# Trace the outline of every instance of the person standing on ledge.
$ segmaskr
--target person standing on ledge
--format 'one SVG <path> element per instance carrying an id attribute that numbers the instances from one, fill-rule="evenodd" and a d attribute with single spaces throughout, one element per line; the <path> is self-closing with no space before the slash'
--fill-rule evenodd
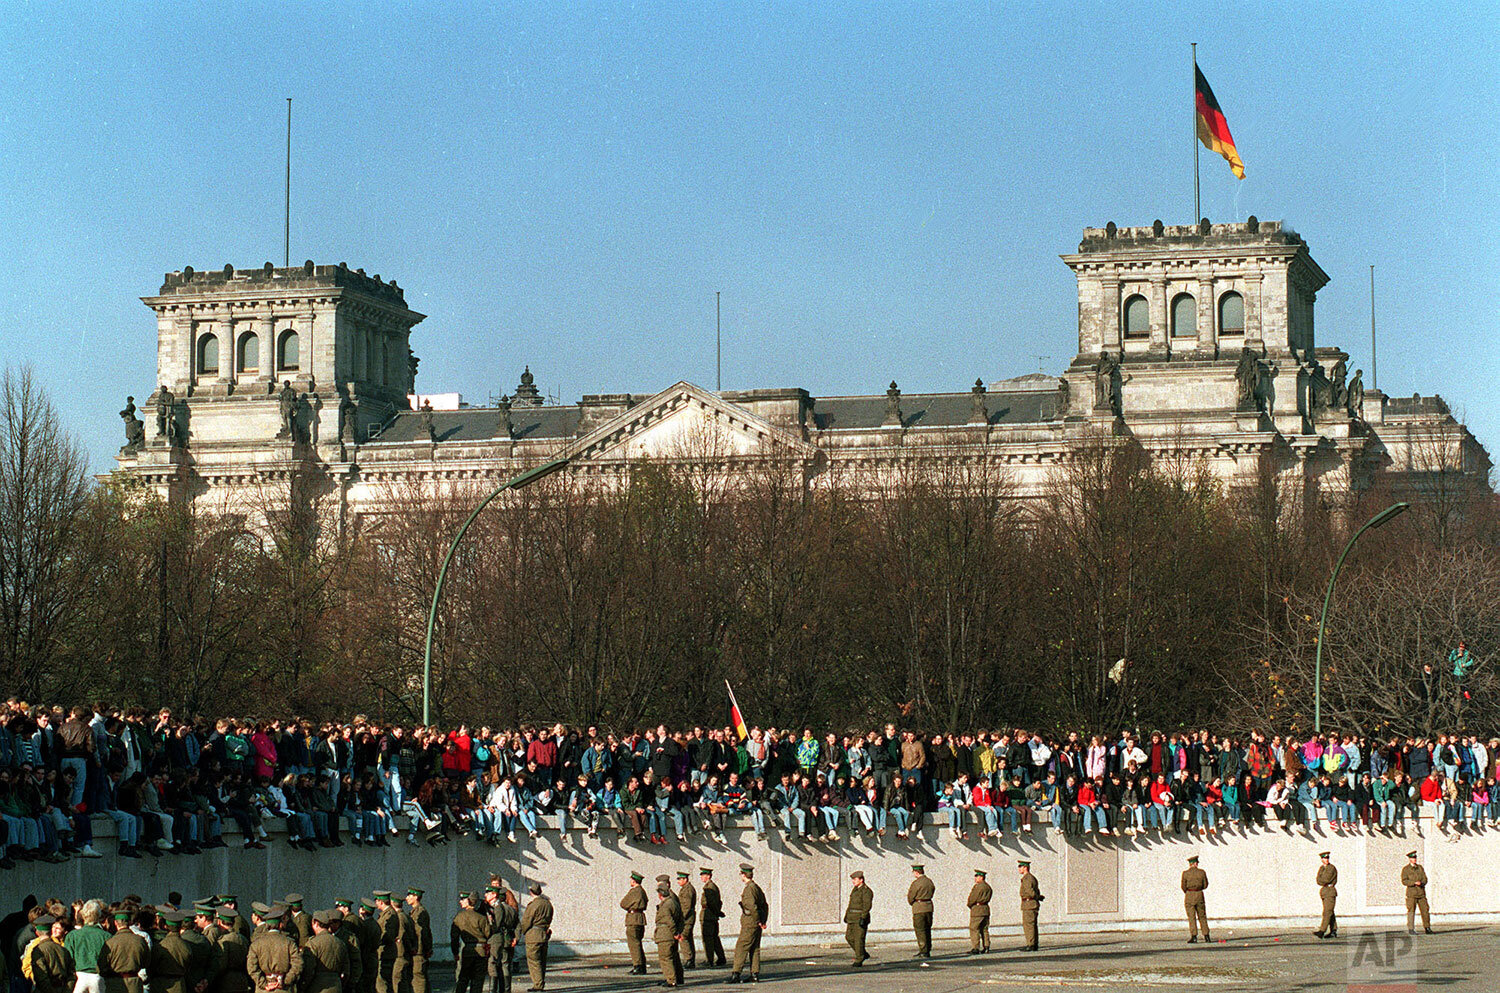
<path id="1" fill-rule="evenodd" d="M 720 919 L 725 916 L 722 907 L 722 894 L 712 878 L 712 869 L 708 867 L 700 867 L 701 898 L 702 908 L 700 926 L 705 963 L 707 967 L 722 967 L 727 963 L 720 937 Z"/>
<path id="2" fill-rule="evenodd" d="M 690 881 L 690 873 L 679 869 L 676 873 L 678 889 L 676 895 L 683 917 L 683 926 L 681 942 L 682 968 L 689 969 L 696 969 L 696 952 L 694 940 L 694 930 L 697 920 L 697 893 Z"/>
<path id="3" fill-rule="evenodd" d="M 1037 878 L 1030 872 L 1030 860 L 1018 860 L 1018 867 L 1020 875 L 1020 894 L 1022 925 L 1026 944 L 1022 946 L 1023 951 L 1038 951 L 1038 917 L 1040 904 L 1045 898 L 1040 890 Z"/>
<path id="4" fill-rule="evenodd" d="M 866 935 L 870 920 L 873 903 L 873 892 L 865 882 L 864 872 L 857 870 L 850 874 L 851 886 L 847 907 L 844 917 L 846 925 L 846 941 L 853 953 L 852 967 L 861 967 L 864 961 L 869 958 L 865 947 Z"/>
<path id="5" fill-rule="evenodd" d="M 1199 867 L 1199 857 L 1195 855 L 1187 858 L 1188 866 L 1181 875 L 1181 887 L 1184 894 L 1185 907 L 1190 933 L 1188 943 L 1198 943 L 1200 926 L 1204 942 L 1211 942 L 1206 910 L 1206 903 L 1204 892 L 1208 886 L 1208 878 L 1206 872 Z"/>
<path id="6" fill-rule="evenodd" d="M 632 871 L 630 875 L 631 885 L 620 902 L 620 906 L 625 912 L 625 936 L 632 963 L 629 975 L 645 975 L 647 971 L 643 942 L 646 921 L 645 914 L 649 901 L 641 884 L 644 877 L 639 871 Z"/>
<path id="7" fill-rule="evenodd" d="M 736 944 L 731 974 L 727 982 L 740 983 L 744 966 L 748 963 L 751 971 L 749 981 L 758 983 L 761 963 L 760 948 L 761 938 L 768 920 L 768 904 L 762 889 L 753 881 L 754 867 L 747 863 L 739 865 L 741 876 L 745 884 L 740 901 L 741 912 L 739 937 Z"/>
<path id="8" fill-rule="evenodd" d="M 993 897 L 992 887 L 988 884 L 985 870 L 975 869 L 975 883 L 967 899 L 971 945 L 969 954 L 984 954 L 990 951 L 989 925 L 990 921 L 990 902 Z"/>
<path id="9" fill-rule="evenodd" d="M 1424 933 L 1429 934 L 1434 933 L 1430 925 L 1429 906 L 1426 894 L 1428 879 L 1424 868 L 1418 861 L 1418 852 L 1414 850 L 1407 853 L 1408 863 L 1401 871 L 1401 883 L 1405 888 L 1408 934 L 1415 934 L 1415 913 L 1420 910 Z"/>
<path id="10" fill-rule="evenodd" d="M 656 891 L 658 899 L 654 922 L 653 939 L 657 946 L 658 960 L 663 977 L 661 985 L 672 988 L 681 986 L 684 980 L 680 949 L 684 927 L 684 919 L 679 899 L 673 894 L 670 876 L 664 874 L 657 877 Z"/>
<path id="11" fill-rule="evenodd" d="M 527 966 L 533 985 L 528 988 L 528 993 L 536 993 L 545 989 L 548 948 L 550 939 L 554 910 L 550 900 L 542 894 L 542 884 L 534 881 L 527 887 L 531 897 L 520 919 L 519 930 L 525 941 Z"/>
<path id="12" fill-rule="evenodd" d="M 1318 854 L 1322 862 L 1314 879 L 1319 887 L 1319 893 L 1322 905 L 1322 914 L 1319 927 L 1314 933 L 1319 938 L 1332 938 L 1337 937 L 1336 903 L 1337 895 L 1336 885 L 1338 876 L 1337 869 L 1331 863 L 1331 853 L 1327 851 Z"/>
<path id="13" fill-rule="evenodd" d="M 913 878 L 908 890 L 907 899 L 912 911 L 913 928 L 917 946 L 917 951 L 913 958 L 926 959 L 931 957 L 931 933 L 934 908 L 933 899 L 935 892 L 935 887 L 931 879 L 925 876 L 925 867 L 921 864 L 914 864 L 912 868 Z"/>

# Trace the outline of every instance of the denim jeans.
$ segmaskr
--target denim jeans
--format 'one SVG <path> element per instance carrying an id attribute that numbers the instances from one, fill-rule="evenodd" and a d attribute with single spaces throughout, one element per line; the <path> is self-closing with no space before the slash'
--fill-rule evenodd
<path id="1" fill-rule="evenodd" d="M 76 775 L 69 798 L 69 807 L 76 807 L 83 802 L 87 780 L 87 762 L 85 758 L 77 757 L 61 759 L 61 768 L 66 769 L 73 769 Z"/>
<path id="2" fill-rule="evenodd" d="M 893 807 L 888 810 L 889 815 L 896 820 L 896 829 L 898 833 L 905 833 L 908 825 L 909 813 L 904 807 Z"/>
<path id="3" fill-rule="evenodd" d="M 789 834 L 793 832 L 792 823 L 796 821 L 796 834 L 800 835 L 805 833 L 806 827 L 806 811 L 800 808 L 787 807 L 782 809 L 780 813 L 780 818 L 784 831 Z"/>
<path id="4" fill-rule="evenodd" d="M 538 833 L 538 821 L 536 812 L 533 810 L 519 810 L 517 816 L 520 822 L 525 828 L 529 835 L 534 836 Z"/>
<path id="5" fill-rule="evenodd" d="M 1197 826 L 1201 829 L 1206 828 L 1211 830 L 1216 827 L 1216 811 L 1213 804 L 1205 803 L 1196 803 L 1194 806 Z"/>
<path id="6" fill-rule="evenodd" d="M 1091 830 L 1097 832 L 1104 826 L 1103 811 L 1096 806 L 1090 805 L 1080 805 L 1082 829 L 1085 834 Z"/>
<path id="7" fill-rule="evenodd" d="M 1378 802 L 1379 816 L 1379 825 L 1382 827 L 1389 827 L 1394 824 L 1395 810 L 1395 805 L 1393 801 L 1388 800 Z"/>
<path id="8" fill-rule="evenodd" d="M 1166 804 L 1152 803 L 1146 809 L 1146 825 L 1150 828 L 1165 829 L 1170 821 Z"/>
<path id="9" fill-rule="evenodd" d="M 836 831 L 839 825 L 841 812 L 839 808 L 829 806 L 825 806 L 819 809 L 825 821 L 826 828 L 829 833 Z"/>
<path id="10" fill-rule="evenodd" d="M 115 822 L 117 835 L 120 844 L 133 846 L 139 843 L 139 838 L 141 830 L 141 820 L 138 816 L 115 809 L 106 811 L 106 814 Z"/>
<path id="11" fill-rule="evenodd" d="M 1054 830 L 1060 830 L 1062 829 L 1065 812 L 1063 807 L 1058 804 L 1053 804 L 1049 809 L 1049 817 Z"/>
<path id="12" fill-rule="evenodd" d="M 956 832 L 961 832 L 963 827 L 963 809 L 959 807 L 950 807 L 946 809 L 946 818 L 949 828 Z"/>
<path id="13" fill-rule="evenodd" d="M 999 814 L 996 807 L 991 806 L 978 806 L 976 809 L 983 822 L 984 829 L 987 833 L 994 834 L 998 833 L 999 829 Z"/>

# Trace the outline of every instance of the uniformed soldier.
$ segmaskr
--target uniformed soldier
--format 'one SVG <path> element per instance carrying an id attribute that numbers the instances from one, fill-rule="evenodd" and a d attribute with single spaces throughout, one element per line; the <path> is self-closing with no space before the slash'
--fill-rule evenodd
<path id="1" fill-rule="evenodd" d="M 700 867 L 699 872 L 701 888 L 701 908 L 700 923 L 702 943 L 706 967 L 722 967 L 727 963 L 720 937 L 720 919 L 725 916 L 722 907 L 722 895 L 712 877 L 712 868 Z"/>
<path id="2" fill-rule="evenodd" d="M 1039 938 L 1037 922 L 1040 904 L 1045 898 L 1041 893 L 1037 878 L 1030 872 L 1030 860 L 1018 860 L 1018 868 L 1020 876 L 1020 895 L 1022 924 L 1025 941 L 1022 951 L 1037 951 Z"/>
<path id="3" fill-rule="evenodd" d="M 284 909 L 280 907 L 271 907 L 258 917 L 260 925 L 247 953 L 246 969 L 257 993 L 270 993 L 296 990 L 303 969 L 303 959 L 295 940 L 281 930 Z"/>
<path id="4" fill-rule="evenodd" d="M 858 869 L 850 873 L 851 884 L 848 902 L 844 918 L 846 925 L 846 940 L 853 954 L 851 967 L 861 967 L 864 961 L 870 957 L 865 949 L 866 935 L 870 921 L 873 902 L 873 892 L 865 881 L 864 873 Z"/>
<path id="5" fill-rule="evenodd" d="M 352 911 L 352 899 L 340 897 L 335 899 L 333 909 L 330 913 L 330 925 L 333 933 L 345 946 L 350 962 L 344 985 L 345 993 L 358 993 L 364 977 L 364 957 L 361 943 L 364 936 L 362 925 Z"/>
<path id="6" fill-rule="evenodd" d="M 1195 855 L 1187 858 L 1188 866 L 1183 872 L 1181 878 L 1181 888 L 1184 895 L 1185 908 L 1190 934 L 1188 943 L 1197 943 L 1201 927 L 1203 940 L 1207 942 L 1211 941 L 1206 912 L 1206 901 L 1203 894 L 1208 886 L 1208 878 L 1205 871 L 1199 867 L 1199 857 Z"/>
<path id="7" fill-rule="evenodd" d="M 633 871 L 629 874 L 631 882 L 629 889 L 620 902 L 620 906 L 625 912 L 625 935 L 632 962 L 631 975 L 645 975 L 647 971 L 646 960 L 642 942 L 644 937 L 646 921 L 645 914 L 649 901 L 641 884 L 644 877 L 639 871 Z"/>
<path id="8" fill-rule="evenodd" d="M 421 901 L 425 891 L 418 887 L 409 887 L 406 900 L 415 938 L 415 947 L 412 958 L 411 973 L 411 985 L 412 993 L 428 993 L 428 966 L 433 950 L 434 941 L 430 914 Z"/>
<path id="9" fill-rule="evenodd" d="M 215 899 L 216 911 L 222 907 L 236 911 L 233 920 L 235 928 L 245 939 L 247 949 L 252 933 L 252 926 L 248 915 L 239 911 L 236 895 L 231 893 L 217 895 Z"/>
<path id="10" fill-rule="evenodd" d="M 378 937 L 378 962 L 375 986 L 375 993 L 395 993 L 397 987 L 394 974 L 395 964 L 400 955 L 400 913 L 393 904 L 391 890 L 376 890 L 372 894 L 376 907 L 376 929 Z"/>
<path id="11" fill-rule="evenodd" d="M 1418 851 L 1407 852 L 1408 863 L 1401 871 L 1401 883 L 1405 888 L 1408 930 L 1408 934 L 1415 934 L 1415 912 L 1420 910 L 1424 933 L 1433 934 L 1434 930 L 1430 926 L 1429 906 L 1426 894 L 1428 880 L 1425 870 L 1418 861 Z"/>
<path id="12" fill-rule="evenodd" d="M 222 968 L 222 955 L 210 935 L 218 932 L 214 925 L 214 910 L 210 901 L 196 901 L 193 905 L 193 916 L 191 920 L 185 920 L 179 934 L 191 952 L 189 972 L 185 980 L 189 993 L 204 993 L 215 983 Z"/>
<path id="13" fill-rule="evenodd" d="M 528 993 L 536 993 L 545 989 L 547 959 L 554 909 L 549 899 L 543 895 L 541 882 L 534 881 L 527 888 L 531 897 L 522 913 L 518 927 L 525 944 L 528 969 L 533 985 L 528 988 Z"/>
<path id="14" fill-rule="evenodd" d="M 519 911 L 514 897 L 506 891 L 503 883 L 487 886 L 486 897 L 491 925 L 491 934 L 488 961 L 488 973 L 492 981 L 492 993 L 511 993 L 514 948 L 517 940 L 519 920 Z"/>
<path id="15" fill-rule="evenodd" d="M 77 979 L 76 964 L 71 954 L 56 937 L 55 930 L 56 918 L 50 915 L 42 915 L 31 923 L 37 939 L 30 947 L 30 960 L 34 993 L 72 993 Z"/>
<path id="16" fill-rule="evenodd" d="M 460 894 L 460 909 L 455 916 L 450 928 L 450 946 L 454 961 L 456 974 L 455 993 L 481 993 L 486 972 L 491 928 L 489 917 L 476 909 L 478 899 L 474 893 Z"/>
<path id="17" fill-rule="evenodd" d="M 379 971 L 381 932 L 375 916 L 376 904 L 372 898 L 360 898 L 357 917 L 349 923 L 358 925 L 360 936 L 359 945 L 361 957 L 361 977 L 358 985 L 360 993 L 375 993 L 375 986 Z"/>
<path id="18" fill-rule="evenodd" d="M 732 983 L 740 982 L 743 969 L 748 962 L 751 972 L 750 981 L 758 981 L 761 963 L 760 952 L 761 938 L 768 920 L 768 904 L 763 892 L 753 879 L 754 867 L 746 863 L 739 866 L 741 877 L 745 884 L 740 900 L 740 932 L 735 948 L 731 974 L 728 981 Z"/>
<path id="19" fill-rule="evenodd" d="M 348 946 L 333 933 L 332 916 L 328 911 L 318 911 L 310 916 L 312 934 L 305 947 L 306 963 L 313 975 L 304 987 L 306 993 L 341 993 L 350 971 Z"/>
<path id="20" fill-rule="evenodd" d="M 931 934 L 934 905 L 935 886 L 930 878 L 925 876 L 925 867 L 921 864 L 914 864 L 912 868 L 913 878 L 908 890 L 907 899 L 912 911 L 913 928 L 916 940 L 917 950 L 914 958 L 926 959 L 931 957 Z"/>
<path id="21" fill-rule="evenodd" d="M 392 904 L 397 931 L 396 946 L 396 956 L 392 973 L 392 982 L 395 993 L 414 993 L 412 985 L 413 963 L 418 947 L 418 942 L 414 924 L 402 901 L 393 897 Z"/>
<path id="22" fill-rule="evenodd" d="M 1337 923 L 1335 910 L 1337 897 L 1336 885 L 1338 876 L 1337 869 L 1331 864 L 1331 853 L 1326 851 L 1319 854 L 1321 864 L 1315 877 L 1322 905 L 1322 915 L 1319 927 L 1314 933 L 1318 938 L 1332 938 L 1337 936 Z"/>
<path id="23" fill-rule="evenodd" d="M 684 918 L 679 900 L 672 892 L 671 877 L 662 875 L 657 877 L 656 891 L 658 900 L 654 922 L 653 939 L 657 945 L 658 960 L 663 976 L 663 985 L 670 987 L 681 986 L 683 981 L 683 967 L 679 946 L 683 936 Z"/>
<path id="24" fill-rule="evenodd" d="M 697 921 L 697 892 L 690 882 L 690 873 L 685 870 L 678 870 L 676 874 L 678 888 L 676 896 L 682 911 L 684 922 L 681 943 L 682 966 L 686 969 L 696 969 L 696 950 L 694 936 L 694 931 Z"/>
<path id="25" fill-rule="evenodd" d="M 287 933 L 297 941 L 299 947 L 305 946 L 312 935 L 310 916 L 306 913 L 303 907 L 304 897 L 299 893 L 290 893 L 283 899 L 282 904 L 287 909 L 283 919 L 284 925 L 289 925 Z"/>
<path id="26" fill-rule="evenodd" d="M 103 993 L 144 993 L 144 985 L 140 977 L 141 972 L 148 967 L 150 959 L 150 946 L 146 940 L 129 928 L 132 912 L 128 907 L 121 907 L 112 913 L 118 929 L 102 948 L 98 962 Z"/>
<path id="27" fill-rule="evenodd" d="M 216 908 L 217 931 L 216 941 L 221 969 L 217 981 L 211 988 L 210 993 L 250 993 L 252 988 L 246 968 L 249 941 L 240 930 L 240 915 L 231 907 L 221 905 Z"/>
<path id="28" fill-rule="evenodd" d="M 988 884 L 985 870 L 975 869 L 975 881 L 967 899 L 966 904 L 969 910 L 969 925 L 971 944 L 970 955 L 990 952 L 989 926 L 991 913 L 990 905 L 993 895 L 992 887 Z"/>

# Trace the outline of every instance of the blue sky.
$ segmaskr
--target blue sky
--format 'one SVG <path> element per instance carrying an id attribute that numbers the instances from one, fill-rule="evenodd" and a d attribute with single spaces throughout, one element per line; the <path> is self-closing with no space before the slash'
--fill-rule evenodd
<path id="1" fill-rule="evenodd" d="M 0 12 L 0 363 L 31 362 L 101 471 L 124 438 L 116 411 L 154 386 L 154 320 L 137 298 L 155 292 L 166 270 L 281 263 L 284 97 L 295 98 L 292 259 L 348 264 L 398 280 L 426 321 L 413 333 L 425 392 L 458 390 L 473 402 L 512 389 L 527 362 L 546 393 L 652 392 L 681 378 L 714 385 L 714 291 L 723 291 L 724 387 L 803 386 L 815 394 L 877 393 L 894 378 L 907 390 L 947 390 L 1067 363 L 1076 348 L 1076 295 L 1060 254 L 1075 248 L 1083 226 L 1191 221 L 1191 41 L 1226 113 L 1248 171 L 1244 182 L 1204 151 L 1202 212 L 1214 220 L 1283 219 L 1303 235 L 1332 281 L 1317 301 L 1318 344 L 1343 346 L 1369 372 L 1368 265 L 1377 266 L 1381 388 L 1394 395 L 1441 392 L 1493 452 L 1500 440 L 1497 262 L 1500 258 L 1500 172 L 1492 135 L 1500 115 L 1500 6 L 1083 4 L 1022 11 L 1019 4 L 516 4 L 481 13 L 463 5 L 123 4 L 5 6 Z"/>

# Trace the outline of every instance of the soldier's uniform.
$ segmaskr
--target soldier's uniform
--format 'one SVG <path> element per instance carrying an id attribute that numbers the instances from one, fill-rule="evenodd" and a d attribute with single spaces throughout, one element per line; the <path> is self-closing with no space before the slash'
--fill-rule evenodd
<path id="1" fill-rule="evenodd" d="M 462 907 L 455 916 L 450 928 L 450 945 L 455 963 L 456 980 L 455 993 L 481 993 L 486 972 L 491 926 L 487 916 L 474 909 L 478 899 L 476 894 L 471 893 L 464 896 L 469 906 Z"/>
<path id="2" fill-rule="evenodd" d="M 332 920 L 326 912 L 320 911 L 311 918 L 322 929 L 312 934 L 304 947 L 306 969 L 311 973 L 303 986 L 307 993 L 340 993 L 350 970 L 348 947 L 329 929 Z"/>
<path id="3" fill-rule="evenodd" d="M 768 920 L 768 904 L 763 891 L 753 880 L 753 867 L 743 863 L 739 869 L 747 878 L 739 903 L 741 911 L 739 936 L 735 948 L 730 981 L 738 982 L 743 969 L 748 962 L 752 977 L 759 976 L 761 963 L 760 952 L 761 939 L 764 926 Z"/>
<path id="4" fill-rule="evenodd" d="M 873 903 L 873 893 L 868 885 L 851 885 L 844 920 L 846 924 L 846 941 L 854 955 L 850 966 L 860 967 L 869 956 L 865 949 L 866 935 L 870 920 Z M 864 875 L 861 870 L 850 873 L 850 879 L 863 881 Z"/>
<path id="5" fill-rule="evenodd" d="M 180 913 L 173 911 L 159 915 L 169 929 L 152 946 L 147 972 L 149 993 L 188 993 L 187 978 L 191 970 L 192 951 L 176 929 L 181 926 L 183 917 Z"/>
<path id="6" fill-rule="evenodd" d="M 682 911 L 683 925 L 681 948 L 682 966 L 687 969 L 696 969 L 696 950 L 694 938 L 694 931 L 697 921 L 697 891 L 690 883 L 689 874 L 685 871 L 676 872 L 678 882 L 677 899 Z"/>
<path id="7" fill-rule="evenodd" d="M 311 926 L 311 918 L 303 909 L 304 896 L 297 893 L 287 894 L 282 902 L 286 908 L 285 920 L 292 926 L 292 930 L 287 933 L 297 941 L 299 948 L 304 947 L 312 935 Z"/>
<path id="8" fill-rule="evenodd" d="M 992 887 L 987 883 L 986 873 L 980 869 L 975 871 L 975 882 L 966 901 L 969 912 L 969 927 L 971 943 L 970 955 L 990 952 L 990 942 L 989 929 L 991 912 L 990 903 L 993 897 Z"/>
<path id="9" fill-rule="evenodd" d="M 264 927 L 258 930 L 247 952 L 246 969 L 257 993 L 278 990 L 295 991 L 302 972 L 303 959 L 295 940 L 277 928 L 281 917 L 281 910 L 272 908 L 262 915 Z"/>
<path id="10" fill-rule="evenodd" d="M 250 993 L 252 986 L 246 969 L 249 941 L 239 928 L 240 919 L 237 911 L 227 907 L 221 907 L 215 912 L 220 924 L 216 941 L 221 967 L 218 979 L 210 988 L 210 993 Z"/>
<path id="11" fill-rule="evenodd" d="M 415 898 L 409 913 L 415 937 L 415 945 L 411 962 L 411 985 L 412 993 L 428 993 L 428 966 L 433 950 L 433 934 L 430 915 L 427 909 L 420 902 L 424 892 L 421 888 L 411 887 L 408 891 L 409 895 Z"/>
<path id="12" fill-rule="evenodd" d="M 924 866 L 919 864 L 912 867 L 915 877 L 910 884 L 907 895 L 908 902 L 911 907 L 913 926 L 917 947 L 916 958 L 931 958 L 931 933 L 934 908 L 933 899 L 935 892 L 935 887 L 931 879 L 924 875 Z"/>
<path id="13" fill-rule="evenodd" d="M 114 914 L 115 921 L 121 922 L 121 928 L 106 943 L 100 953 L 98 963 L 103 993 L 144 993 L 144 984 L 140 978 L 140 972 L 148 967 L 150 959 L 150 946 L 147 941 L 126 927 L 131 915 L 127 912 Z"/>
<path id="14" fill-rule="evenodd" d="M 413 993 L 413 961 L 419 948 L 415 924 L 403 906 L 399 906 L 393 902 L 396 909 L 395 919 L 397 927 L 396 956 L 392 972 L 392 982 L 395 993 Z"/>
<path id="15" fill-rule="evenodd" d="M 549 899 L 541 894 L 539 884 L 533 884 L 531 891 L 532 897 L 521 916 L 518 927 L 525 944 L 528 970 L 533 984 L 528 991 L 544 990 L 548 950 L 554 913 L 554 909 Z"/>
<path id="16" fill-rule="evenodd" d="M 1325 851 L 1318 856 L 1325 861 L 1318 869 L 1315 880 L 1319 888 L 1319 893 L 1322 905 L 1322 915 L 1319 928 L 1315 933 L 1318 937 L 1337 937 L 1336 903 L 1337 895 L 1336 885 L 1338 876 L 1337 869 L 1328 860 L 1331 854 Z"/>
<path id="17" fill-rule="evenodd" d="M 645 913 L 649 903 L 647 895 L 641 885 L 643 878 L 642 874 L 632 871 L 630 875 L 632 883 L 619 905 L 625 912 L 625 936 L 632 963 L 631 975 L 644 975 L 647 969 L 643 943 L 646 922 Z"/>
<path id="18" fill-rule="evenodd" d="M 348 958 L 348 971 L 345 977 L 344 986 L 345 993 L 358 993 L 363 979 L 364 969 L 361 941 L 363 937 L 363 929 L 358 920 L 350 911 L 351 901 L 338 898 L 335 902 L 335 908 L 330 914 L 330 921 L 333 928 L 332 933 L 344 944 Z"/>
<path id="19" fill-rule="evenodd" d="M 375 916 L 376 907 L 373 900 L 361 897 L 358 915 L 349 922 L 358 926 L 360 938 L 359 945 L 362 960 L 359 993 L 375 993 L 375 986 L 379 973 L 381 932 Z"/>
<path id="20" fill-rule="evenodd" d="M 1020 860 L 1017 865 L 1024 870 L 1020 877 L 1020 896 L 1022 924 L 1025 942 L 1023 950 L 1034 951 L 1038 949 L 1038 918 L 1040 903 L 1046 898 L 1042 895 L 1037 878 L 1029 871 L 1030 861 Z"/>
<path id="21" fill-rule="evenodd" d="M 672 987 L 680 986 L 683 981 L 683 967 L 678 946 L 684 928 L 684 918 L 678 898 L 672 893 L 670 876 L 659 876 L 657 891 L 658 901 L 655 914 L 653 937 L 657 947 L 658 960 L 665 985 Z"/>
<path id="22" fill-rule="evenodd" d="M 401 954 L 401 920 L 403 916 L 391 901 L 392 897 L 390 891 L 374 891 L 376 901 L 387 905 L 380 908 L 376 922 L 376 932 L 378 936 L 378 948 L 377 971 L 375 979 L 375 993 L 396 993 L 395 965 Z"/>
<path id="23" fill-rule="evenodd" d="M 235 916 L 233 920 L 234 929 L 245 938 L 247 950 L 252 934 L 252 927 L 248 915 L 240 913 L 238 910 L 236 894 L 221 894 L 215 897 L 216 910 L 227 909 L 235 911 Z"/>
<path id="24" fill-rule="evenodd" d="M 203 988 L 207 989 L 215 985 L 222 968 L 222 954 L 210 934 L 218 930 L 212 926 L 213 908 L 207 904 L 199 903 L 194 905 L 194 921 L 184 926 L 179 935 L 188 946 L 190 953 L 189 971 L 185 981 L 189 993 L 194 993 L 201 984 L 208 984 Z M 200 933 L 194 926 L 204 926 L 207 933 Z"/>
<path id="25" fill-rule="evenodd" d="M 1181 874 L 1181 888 L 1184 895 L 1185 908 L 1190 934 L 1189 943 L 1197 942 L 1201 928 L 1203 941 L 1211 941 L 1206 911 L 1206 902 L 1204 892 L 1208 886 L 1208 878 L 1205 871 L 1199 867 L 1197 855 L 1188 858 L 1189 867 Z"/>
<path id="26" fill-rule="evenodd" d="M 488 962 L 488 973 L 492 980 L 492 993 L 511 993 L 514 946 L 516 942 L 520 916 L 519 910 L 508 903 L 500 889 L 491 888 L 497 899 L 489 907 L 491 927 Z"/>
<path id="27" fill-rule="evenodd" d="M 706 967 L 722 967 L 727 963 L 720 937 L 720 919 L 725 916 L 722 907 L 722 894 L 712 879 L 712 870 L 708 868 L 699 868 L 702 885 L 702 892 L 700 924 L 702 943 Z"/>
<path id="28" fill-rule="evenodd" d="M 1401 884 L 1405 887 L 1408 933 L 1415 933 L 1415 913 L 1420 910 L 1424 932 L 1433 933 L 1430 925 L 1429 906 L 1426 894 L 1428 879 L 1424 868 L 1416 861 L 1418 853 L 1414 851 L 1408 853 L 1409 863 L 1403 867 L 1401 874 Z"/>
<path id="29" fill-rule="evenodd" d="M 32 923 L 39 938 L 31 948 L 30 958 L 34 993 L 72 993 L 77 977 L 75 961 L 70 953 L 63 945 L 50 938 L 50 931 L 55 919 L 49 915 L 43 915 Z"/>

